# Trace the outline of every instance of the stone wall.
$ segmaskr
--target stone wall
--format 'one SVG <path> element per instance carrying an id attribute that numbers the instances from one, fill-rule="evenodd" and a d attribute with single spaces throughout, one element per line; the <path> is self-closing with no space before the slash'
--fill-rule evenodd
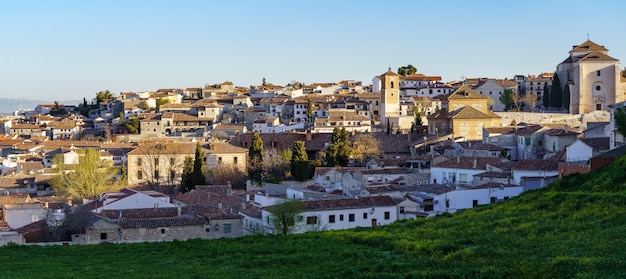
<path id="1" fill-rule="evenodd" d="M 547 124 L 566 124 L 573 129 L 579 127 L 581 130 L 587 127 L 587 122 L 610 122 L 610 113 L 605 111 L 596 111 L 596 112 L 585 114 L 577 114 L 575 115 L 563 113 L 543 113 L 521 112 L 494 112 L 501 117 L 500 126 L 509 126 L 513 120 L 517 123 Z"/>

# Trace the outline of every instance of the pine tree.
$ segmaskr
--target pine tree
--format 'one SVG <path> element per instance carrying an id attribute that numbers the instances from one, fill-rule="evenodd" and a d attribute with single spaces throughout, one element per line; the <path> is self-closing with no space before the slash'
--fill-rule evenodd
<path id="1" fill-rule="evenodd" d="M 196 185 L 202 185 L 206 184 L 205 163 L 204 157 L 204 153 L 201 146 L 199 142 L 197 142 L 196 150 L 194 160 L 193 167 L 192 180 L 194 189 Z"/>
<path id="2" fill-rule="evenodd" d="M 301 181 L 309 178 L 309 167 L 308 156 L 305 149 L 305 141 L 295 141 L 292 149 L 291 166 L 291 173 L 294 178 Z"/>

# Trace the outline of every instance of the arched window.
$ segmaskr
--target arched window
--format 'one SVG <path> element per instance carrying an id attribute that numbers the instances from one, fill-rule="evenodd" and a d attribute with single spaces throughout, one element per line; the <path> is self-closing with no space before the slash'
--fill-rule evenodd
<path id="1" fill-rule="evenodd" d="M 390 86 L 390 88 L 394 88 L 394 83 L 395 82 L 391 81 Z"/>

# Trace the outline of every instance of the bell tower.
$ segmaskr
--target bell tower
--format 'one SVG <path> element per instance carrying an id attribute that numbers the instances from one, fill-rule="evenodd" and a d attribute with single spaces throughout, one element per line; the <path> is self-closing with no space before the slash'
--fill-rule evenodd
<path id="1" fill-rule="evenodd" d="M 390 67 L 387 72 L 379 76 L 381 83 L 381 101 L 380 108 L 381 112 L 380 116 L 381 121 L 380 123 L 384 128 L 387 124 L 387 119 L 391 117 L 399 117 L 400 104 L 399 103 L 399 97 L 400 93 L 399 86 L 400 75 L 394 73 Z"/>

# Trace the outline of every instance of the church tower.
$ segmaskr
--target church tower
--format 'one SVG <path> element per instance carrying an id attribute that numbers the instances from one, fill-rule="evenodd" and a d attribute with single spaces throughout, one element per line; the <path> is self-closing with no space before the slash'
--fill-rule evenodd
<path id="1" fill-rule="evenodd" d="M 381 126 L 386 128 L 388 118 L 398 118 L 400 109 L 399 97 L 400 93 L 399 86 L 400 75 L 394 73 L 390 67 L 387 72 L 379 76 L 381 84 L 381 92 L 380 117 L 381 121 L 380 122 Z"/>
<path id="2" fill-rule="evenodd" d="M 579 45 L 575 45 L 569 52 L 569 56 L 557 66 L 557 73 L 562 86 L 569 86 L 570 96 L 569 112 L 572 114 L 587 113 L 609 109 L 608 105 L 624 101 L 624 96 L 623 87 L 620 82 L 621 68 L 618 60 L 608 55 L 608 49 L 589 40 L 588 40 Z"/>

